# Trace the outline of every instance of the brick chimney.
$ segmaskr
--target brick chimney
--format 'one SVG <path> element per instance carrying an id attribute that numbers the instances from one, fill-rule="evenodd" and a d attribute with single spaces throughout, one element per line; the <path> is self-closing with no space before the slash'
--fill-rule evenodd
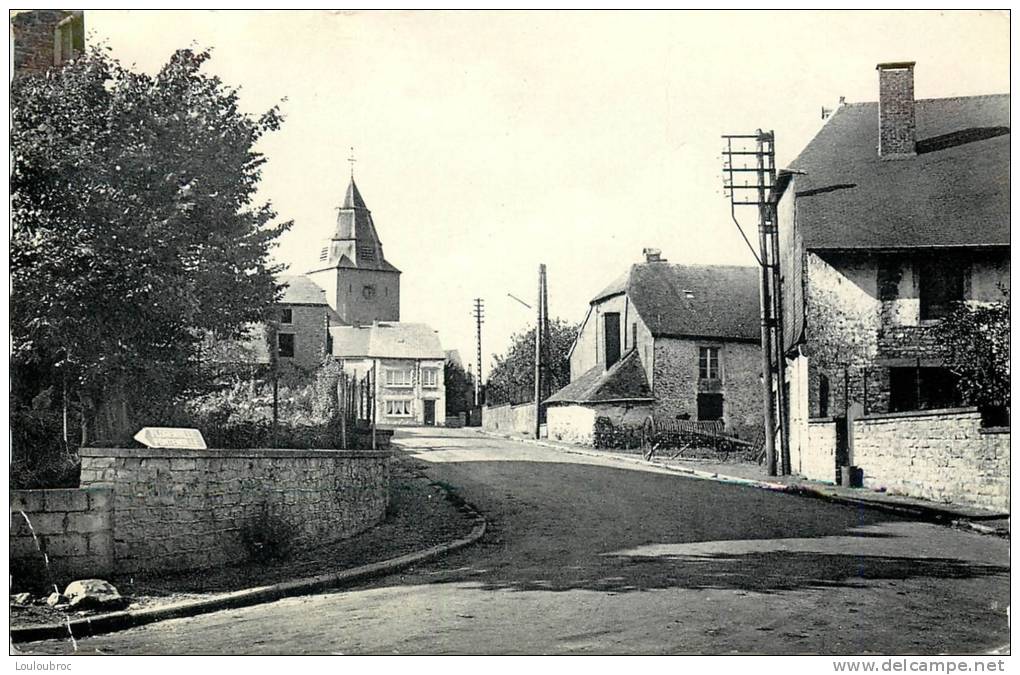
<path id="1" fill-rule="evenodd" d="M 916 154 L 916 137 L 914 87 L 914 62 L 878 63 L 879 79 L 879 156 L 885 159 L 899 159 L 911 157 Z"/>
<path id="2" fill-rule="evenodd" d="M 643 254 L 647 263 L 658 262 L 665 262 L 665 260 L 661 258 L 661 250 L 657 248 L 649 248 L 647 247 L 643 249 Z"/>

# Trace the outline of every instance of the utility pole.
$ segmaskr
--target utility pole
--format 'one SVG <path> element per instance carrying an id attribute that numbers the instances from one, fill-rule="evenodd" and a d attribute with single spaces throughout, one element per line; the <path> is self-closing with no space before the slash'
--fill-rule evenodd
<path id="1" fill-rule="evenodd" d="M 544 352 L 544 345 L 546 340 L 547 326 L 547 312 L 545 304 L 547 300 L 546 285 L 546 264 L 540 264 L 539 269 L 538 291 L 537 296 L 538 302 L 537 317 L 535 333 L 535 360 L 534 383 L 535 409 L 535 427 L 534 431 L 536 439 L 540 438 L 540 428 L 542 423 L 541 406 L 543 400 L 543 388 Z"/>
<path id="2" fill-rule="evenodd" d="M 474 385 L 475 406 L 479 408 L 482 404 L 481 396 L 482 388 L 482 331 L 481 327 L 484 320 L 484 300 L 477 297 L 474 301 L 474 308 L 473 315 L 476 321 L 476 342 L 477 346 L 476 363 L 476 372 L 477 376 Z"/>
<path id="3" fill-rule="evenodd" d="M 782 314 L 782 281 L 779 257 L 774 133 L 759 130 L 749 135 L 724 135 L 727 144 L 724 150 L 724 190 L 730 198 L 732 219 L 761 267 L 760 294 L 762 369 L 766 461 L 769 475 L 788 475 L 791 471 L 785 378 L 785 350 Z M 736 217 L 736 206 L 756 206 L 758 213 L 759 248 L 756 252 Z M 738 184 L 736 175 L 754 172 L 756 180 L 752 183 L 745 180 Z M 780 457 L 777 463 L 775 440 L 776 428 L 780 429 Z M 752 191 L 752 196 L 744 196 L 743 190 Z M 773 367 L 777 376 L 774 386 Z"/>

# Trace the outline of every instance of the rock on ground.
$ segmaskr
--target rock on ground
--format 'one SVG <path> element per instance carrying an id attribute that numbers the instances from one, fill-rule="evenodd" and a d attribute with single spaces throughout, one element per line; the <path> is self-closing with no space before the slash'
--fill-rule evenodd
<path id="1" fill-rule="evenodd" d="M 125 600 L 113 585 L 102 579 L 87 579 L 75 581 L 68 585 L 63 594 L 67 599 L 71 607 L 78 609 L 101 608 L 108 609 L 126 604 Z"/>

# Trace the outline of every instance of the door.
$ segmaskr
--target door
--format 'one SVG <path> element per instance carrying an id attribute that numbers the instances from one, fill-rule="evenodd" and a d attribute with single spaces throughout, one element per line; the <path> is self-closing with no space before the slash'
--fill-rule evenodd
<path id="1" fill-rule="evenodd" d="M 424 400 L 424 424 L 427 426 L 434 426 L 436 421 L 436 411 L 435 407 L 436 403 L 435 400 Z"/>

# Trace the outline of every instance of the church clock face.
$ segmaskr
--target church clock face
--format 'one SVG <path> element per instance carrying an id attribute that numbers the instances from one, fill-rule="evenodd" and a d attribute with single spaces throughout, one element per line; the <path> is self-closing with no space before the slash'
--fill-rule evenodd
<path id="1" fill-rule="evenodd" d="M 371 299 L 375 297 L 376 293 L 376 289 L 374 285 L 364 285 L 362 292 L 364 299 Z"/>

